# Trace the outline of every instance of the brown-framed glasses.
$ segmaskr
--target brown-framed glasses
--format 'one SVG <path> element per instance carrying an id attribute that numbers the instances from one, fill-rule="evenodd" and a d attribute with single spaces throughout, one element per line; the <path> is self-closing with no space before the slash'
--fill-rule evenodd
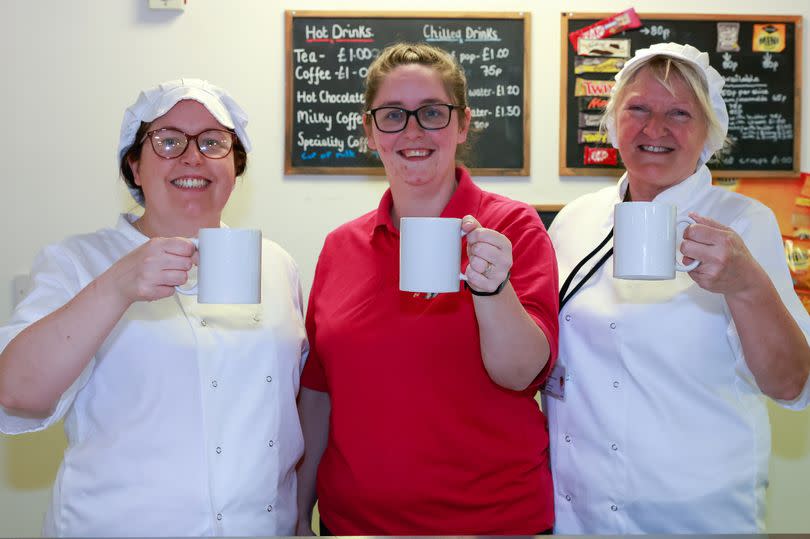
<path id="1" fill-rule="evenodd" d="M 172 159 L 180 156 L 187 150 L 190 140 L 194 141 L 201 154 L 212 159 L 220 159 L 229 155 L 232 150 L 236 134 L 230 131 L 215 129 L 209 129 L 194 135 L 190 135 L 176 128 L 168 127 L 147 132 L 142 139 L 141 144 L 148 138 L 156 154 L 165 159 Z"/>
<path id="2" fill-rule="evenodd" d="M 414 110 L 410 110 L 399 107 L 385 106 L 369 110 L 365 113 L 371 116 L 379 131 L 386 133 L 396 133 L 405 129 L 410 116 L 414 116 L 420 127 L 427 130 L 441 130 L 449 125 L 453 109 L 462 109 L 462 106 L 440 103 L 424 105 Z"/>

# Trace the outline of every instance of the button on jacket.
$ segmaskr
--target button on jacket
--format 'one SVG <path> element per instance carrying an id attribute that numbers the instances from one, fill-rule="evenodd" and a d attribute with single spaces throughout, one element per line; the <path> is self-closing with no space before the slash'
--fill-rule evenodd
<path id="1" fill-rule="evenodd" d="M 558 363 L 566 368 L 565 401 L 544 397 L 550 430 L 551 458 L 555 487 L 556 534 L 692 533 L 756 533 L 764 529 L 764 505 L 770 447 L 770 429 L 765 401 L 744 359 L 741 344 L 723 296 L 701 289 L 687 274 L 678 272 L 674 280 L 638 281 L 613 279 L 611 258 L 565 306 L 560 315 L 560 349 Z M 806 335 L 810 335 L 810 319 L 793 290 L 777 223 L 771 211 L 759 202 L 711 185 L 709 169 L 702 167 L 692 176 L 658 195 L 656 201 L 677 205 L 679 217 L 694 211 L 734 228 L 772 279 L 782 299 Z M 560 282 L 607 234 L 613 225 L 613 205 L 622 201 L 628 184 L 624 177 L 619 184 L 573 201 L 559 215 L 550 229 L 560 268 Z M 808 386 L 798 399 L 781 405 L 798 409 L 808 404 Z M 572 288 L 594 265 L 590 261 L 573 280 Z"/>
<path id="2" fill-rule="evenodd" d="M 209 536 L 292 535 L 296 519 L 296 488 L 294 466 L 302 453 L 303 441 L 295 405 L 300 373 L 307 353 L 298 270 L 289 255 L 273 242 L 263 240 L 262 305 L 201 305 L 194 296 L 177 295 L 152 302 L 137 302 L 129 308 L 76 382 L 63 394 L 52 415 L 45 419 L 20 418 L 0 409 L 0 431 L 11 434 L 42 430 L 63 417 L 68 446 L 56 480 L 43 532 L 47 536 Z M 68 239 L 44 249 L 33 264 L 31 293 L 18 305 L 9 324 L 0 329 L 0 346 L 4 346 L 25 327 L 61 306 L 118 259 L 148 240 L 130 225 L 134 216 L 122 216 L 116 228 Z"/>

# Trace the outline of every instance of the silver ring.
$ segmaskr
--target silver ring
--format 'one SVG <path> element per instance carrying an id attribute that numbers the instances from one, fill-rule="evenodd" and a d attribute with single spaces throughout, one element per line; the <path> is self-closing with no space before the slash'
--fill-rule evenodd
<path id="1" fill-rule="evenodd" d="M 489 274 L 494 266 L 492 263 L 487 261 L 487 266 L 482 274 L 487 277 L 489 276 Z"/>

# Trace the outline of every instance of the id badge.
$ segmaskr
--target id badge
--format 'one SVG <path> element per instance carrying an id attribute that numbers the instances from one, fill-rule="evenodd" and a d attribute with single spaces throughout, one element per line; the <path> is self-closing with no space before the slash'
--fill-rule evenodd
<path id="1" fill-rule="evenodd" d="M 540 388 L 540 389 L 543 394 L 557 399 L 563 401 L 565 400 L 565 375 L 566 369 L 563 365 L 555 364 L 549 376 Z"/>

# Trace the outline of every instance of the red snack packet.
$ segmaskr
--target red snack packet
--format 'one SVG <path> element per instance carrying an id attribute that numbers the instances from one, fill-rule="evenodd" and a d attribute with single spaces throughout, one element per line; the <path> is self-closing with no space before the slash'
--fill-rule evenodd
<path id="1" fill-rule="evenodd" d="M 601 39 L 629 29 L 639 28 L 642 24 L 633 7 L 629 9 L 597 22 L 586 27 L 569 33 L 569 39 L 575 50 L 578 50 L 578 38 L 590 38 Z"/>
<path id="2" fill-rule="evenodd" d="M 577 97 L 578 103 L 578 110 L 581 112 L 602 112 L 608 104 L 608 97 L 591 96 L 589 97 Z"/>
<path id="3" fill-rule="evenodd" d="M 797 289 L 796 292 L 804 307 L 810 312 L 810 292 L 803 290 Z"/>
<path id="4" fill-rule="evenodd" d="M 618 165 L 618 152 L 616 148 L 602 147 L 594 147 L 586 146 L 584 149 L 584 165 Z"/>

